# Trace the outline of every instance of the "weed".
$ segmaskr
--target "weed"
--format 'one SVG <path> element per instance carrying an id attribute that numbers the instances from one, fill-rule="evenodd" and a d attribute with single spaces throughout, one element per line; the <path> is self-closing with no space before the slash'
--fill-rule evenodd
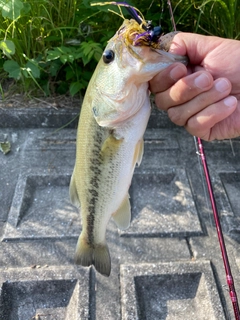
<path id="1" fill-rule="evenodd" d="M 185 31 L 213 35 L 226 38 L 235 39 L 240 39 L 240 0 L 206 0 L 202 1 L 198 0 L 181 0 L 179 1 L 174 1 L 174 14 L 179 30 Z"/>

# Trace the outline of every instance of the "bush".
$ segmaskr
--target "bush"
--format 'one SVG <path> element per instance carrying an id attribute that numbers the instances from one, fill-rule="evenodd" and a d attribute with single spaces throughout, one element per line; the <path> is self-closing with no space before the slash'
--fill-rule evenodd
<path id="1" fill-rule="evenodd" d="M 55 93 L 70 93 L 72 96 L 86 87 L 97 62 L 100 58 L 107 41 L 115 32 L 115 26 L 121 19 L 115 16 L 114 24 L 110 23 L 111 18 L 111 14 L 106 13 L 106 9 L 95 7 L 91 7 L 88 0 L 83 1 L 69 0 L 31 0 L 27 1 L 21 0 L 0 0 L 0 9 L 2 14 L 0 17 L 0 48 L 3 54 L 0 60 L 0 71 L 3 76 L 3 71 L 11 78 L 17 81 L 24 91 L 28 92 L 33 88 L 37 88 L 47 95 Z"/>
<path id="2" fill-rule="evenodd" d="M 17 88 L 27 93 L 51 95 L 57 93 L 74 95 L 85 90 L 97 62 L 100 58 L 107 41 L 116 31 L 122 22 L 120 17 L 109 12 L 109 8 L 114 11 L 118 11 L 117 6 L 90 6 L 90 0 L 0 0 L 0 48 L 2 52 L 0 59 L 0 71 L 1 79 L 8 77 L 14 80 L 17 84 Z M 239 0 L 213 0 L 201 1 L 183 0 L 177 1 L 173 0 L 174 16 L 179 30 L 212 34 L 224 37 L 239 39 L 240 35 L 240 16 Z M 150 3 L 144 0 L 139 0 L 136 4 L 147 20 L 152 20 L 155 25 L 159 24 L 160 19 L 165 33 L 172 29 L 167 5 L 163 0 L 161 5 L 155 0 Z M 126 13 L 123 8 L 124 16 L 129 17 Z M 0 84 L 0 93 L 3 91 Z"/>

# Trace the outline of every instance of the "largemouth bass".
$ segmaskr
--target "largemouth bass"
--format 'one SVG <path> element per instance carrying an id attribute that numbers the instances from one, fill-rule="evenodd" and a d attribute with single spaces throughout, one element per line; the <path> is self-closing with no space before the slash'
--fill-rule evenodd
<path id="1" fill-rule="evenodd" d="M 148 83 L 158 72 L 177 61 L 186 63 L 186 57 L 173 55 L 163 50 L 158 49 L 141 36 L 144 31 L 135 20 L 124 20 L 124 22 L 113 38 L 110 39 L 104 52 L 89 83 L 85 96 L 80 115 L 77 137 L 76 161 L 70 184 L 70 196 L 72 203 L 81 208 L 82 226 L 82 231 L 78 239 L 75 256 L 75 262 L 83 266 L 94 265 L 96 270 L 106 276 L 110 276 L 111 266 L 111 260 L 105 237 L 107 224 L 112 216 L 118 228 L 125 229 L 129 227 L 131 218 L 131 209 L 128 191 L 136 164 L 140 165 L 143 154 L 143 137 L 148 121 L 151 109 L 148 88 Z M 164 38 L 166 47 L 170 44 L 172 37 L 167 35 L 162 37 L 158 48 L 164 47 Z"/>

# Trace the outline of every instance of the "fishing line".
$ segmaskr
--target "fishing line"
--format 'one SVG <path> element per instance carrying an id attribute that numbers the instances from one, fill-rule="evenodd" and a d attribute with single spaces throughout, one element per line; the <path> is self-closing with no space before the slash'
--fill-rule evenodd
<path id="1" fill-rule="evenodd" d="M 175 32 L 176 30 L 177 32 L 176 27 L 175 20 L 174 19 L 172 7 L 171 2 L 171 0 L 169 0 L 167 1 L 169 9 L 170 17 L 172 24 L 172 26 Z"/>
<path id="2" fill-rule="evenodd" d="M 240 314 L 237 296 L 236 291 L 234 285 L 234 280 L 232 274 L 230 265 L 226 248 L 223 234 L 220 221 L 219 214 L 217 208 L 212 185 L 208 168 L 206 157 L 201 139 L 194 136 L 194 140 L 196 148 L 197 153 L 200 157 L 202 161 L 202 164 L 208 191 L 214 217 L 219 243 L 222 255 L 223 262 L 225 270 L 227 283 L 228 285 L 230 297 L 236 320 L 240 320 Z M 168 0 L 168 5 L 173 27 L 176 32 L 176 27 L 175 23 L 171 4 L 171 0 Z"/>
<path id="3" fill-rule="evenodd" d="M 164 6 L 165 1 L 163 0 L 161 0 L 161 3 L 159 0 L 159 4 L 161 8 L 161 13 L 159 19 L 159 25 L 161 25 L 161 20 L 162 22 L 165 7 Z"/>

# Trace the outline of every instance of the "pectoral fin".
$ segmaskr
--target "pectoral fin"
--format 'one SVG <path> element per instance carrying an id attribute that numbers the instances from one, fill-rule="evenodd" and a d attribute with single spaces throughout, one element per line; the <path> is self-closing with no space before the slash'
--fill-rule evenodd
<path id="1" fill-rule="evenodd" d="M 77 191 L 75 177 L 75 168 L 74 170 L 71 178 L 69 192 L 70 196 L 70 200 L 72 204 L 78 208 L 80 208 L 80 202 Z"/>
<path id="2" fill-rule="evenodd" d="M 137 163 L 138 167 L 141 163 L 144 151 L 144 142 L 143 138 L 140 140 L 139 140 L 135 148 L 133 164 L 135 166 L 136 162 Z"/>
<path id="3" fill-rule="evenodd" d="M 129 195 L 127 193 L 127 195 L 119 208 L 112 216 L 112 217 L 118 228 L 122 230 L 126 230 L 130 225 L 131 217 L 131 207 L 129 199 Z"/>
<path id="4" fill-rule="evenodd" d="M 119 139 L 117 138 L 113 135 L 109 135 L 109 136 L 104 142 L 101 149 L 101 153 L 102 155 L 112 153 L 110 152 L 114 151 L 116 152 L 119 148 L 123 140 L 124 139 L 119 138 Z"/>

